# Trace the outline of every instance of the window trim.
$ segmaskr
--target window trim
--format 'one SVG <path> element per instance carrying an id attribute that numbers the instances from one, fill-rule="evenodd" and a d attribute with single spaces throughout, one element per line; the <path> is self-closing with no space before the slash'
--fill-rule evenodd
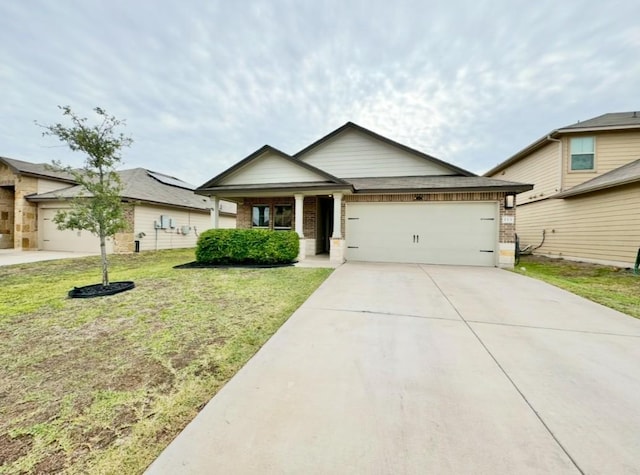
<path id="1" fill-rule="evenodd" d="M 591 173 L 596 172 L 596 137 L 592 135 L 585 135 L 587 136 L 569 137 L 569 158 L 568 169 L 569 173 Z M 592 168 L 586 169 L 573 169 L 573 159 L 574 155 L 584 155 L 582 154 L 574 154 L 572 150 L 572 144 L 573 140 L 578 139 L 584 139 L 587 138 L 591 138 L 593 145 L 593 153 L 592 151 L 593 159 L 593 164 Z"/>
<path id="2" fill-rule="evenodd" d="M 252 209 L 251 216 L 251 227 L 257 229 L 271 229 L 271 205 L 267 204 L 252 204 L 251 211 Z M 260 207 L 267 208 L 268 212 L 268 225 L 266 226 L 258 226 L 254 225 L 254 209 Z"/>

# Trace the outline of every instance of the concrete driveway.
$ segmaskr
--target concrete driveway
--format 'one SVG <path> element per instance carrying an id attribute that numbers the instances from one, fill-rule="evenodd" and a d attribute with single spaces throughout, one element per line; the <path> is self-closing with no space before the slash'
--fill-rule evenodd
<path id="1" fill-rule="evenodd" d="M 20 264 L 60 259 L 86 257 L 88 256 L 99 255 L 99 252 L 93 253 L 70 252 L 58 251 L 25 251 L 10 249 L 0 249 L 0 266 Z"/>
<path id="2" fill-rule="evenodd" d="M 598 305 L 541 282 L 498 269 L 411 265 L 348 263 L 338 268 L 260 351 L 256 356 L 226 385 L 148 469 L 148 474 L 413 474 L 640 473 L 640 321 Z"/>

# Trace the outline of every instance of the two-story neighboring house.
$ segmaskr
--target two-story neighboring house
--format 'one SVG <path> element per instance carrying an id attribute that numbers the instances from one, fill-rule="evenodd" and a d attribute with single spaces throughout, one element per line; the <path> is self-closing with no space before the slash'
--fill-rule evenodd
<path id="1" fill-rule="evenodd" d="M 606 114 L 552 131 L 487 172 L 484 176 L 534 184 L 533 190 L 518 195 L 516 231 L 520 239 L 521 247 L 532 246 L 537 254 L 570 259 L 623 266 L 633 266 L 640 246 L 640 112 L 622 112 Z"/>

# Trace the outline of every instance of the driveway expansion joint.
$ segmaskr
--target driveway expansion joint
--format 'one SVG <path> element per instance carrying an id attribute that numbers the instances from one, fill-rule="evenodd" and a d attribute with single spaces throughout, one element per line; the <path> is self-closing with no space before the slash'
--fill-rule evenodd
<path id="1" fill-rule="evenodd" d="M 572 456 L 544 420 L 539 412 L 535 408 L 515 382 L 510 376 L 494 355 L 451 300 L 449 298 L 431 275 L 423 265 L 419 267 L 428 277 L 460 317 L 464 323 L 504 375 L 521 397 L 556 443 L 578 471 L 580 474 L 584 475 L 585 473 L 578 464 L 576 460 Z"/>
<path id="2" fill-rule="evenodd" d="M 579 333 L 587 334 L 611 336 L 631 338 L 640 338 L 640 335 L 615 333 L 607 332 L 584 330 L 562 328 L 546 327 L 531 325 L 516 324 L 501 322 L 494 322 L 474 320 L 464 320 L 468 323 L 480 324 L 510 327 L 517 327 L 538 330 L 545 330 L 562 332 Z"/>
<path id="3" fill-rule="evenodd" d="M 367 310 L 339 309 L 322 307 L 304 307 L 309 309 L 325 311 L 338 312 L 352 313 L 363 314 L 367 314 L 381 316 L 386 316 L 406 318 L 412 318 L 432 320 L 440 320 L 464 323 L 462 320 L 454 318 L 446 317 L 431 316 L 421 315 L 405 314 L 386 312 Z"/>

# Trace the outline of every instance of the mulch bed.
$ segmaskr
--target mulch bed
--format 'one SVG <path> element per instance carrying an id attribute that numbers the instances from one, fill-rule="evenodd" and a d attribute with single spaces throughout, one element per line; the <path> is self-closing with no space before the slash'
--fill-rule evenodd
<path id="1" fill-rule="evenodd" d="M 105 286 L 101 284 L 96 284 L 80 287 L 75 287 L 69 291 L 68 296 L 71 298 L 91 298 L 112 295 L 132 289 L 136 286 L 133 281 L 121 281 L 119 282 L 112 282 Z"/>
<path id="2" fill-rule="evenodd" d="M 281 264 L 258 264 L 254 263 L 236 264 L 224 264 L 202 263 L 195 261 L 188 263 L 177 265 L 172 268 L 177 269 L 189 269 L 220 268 L 224 269 L 229 268 L 251 268 L 253 269 L 270 268 L 286 267 L 293 266 L 296 262 Z"/>

